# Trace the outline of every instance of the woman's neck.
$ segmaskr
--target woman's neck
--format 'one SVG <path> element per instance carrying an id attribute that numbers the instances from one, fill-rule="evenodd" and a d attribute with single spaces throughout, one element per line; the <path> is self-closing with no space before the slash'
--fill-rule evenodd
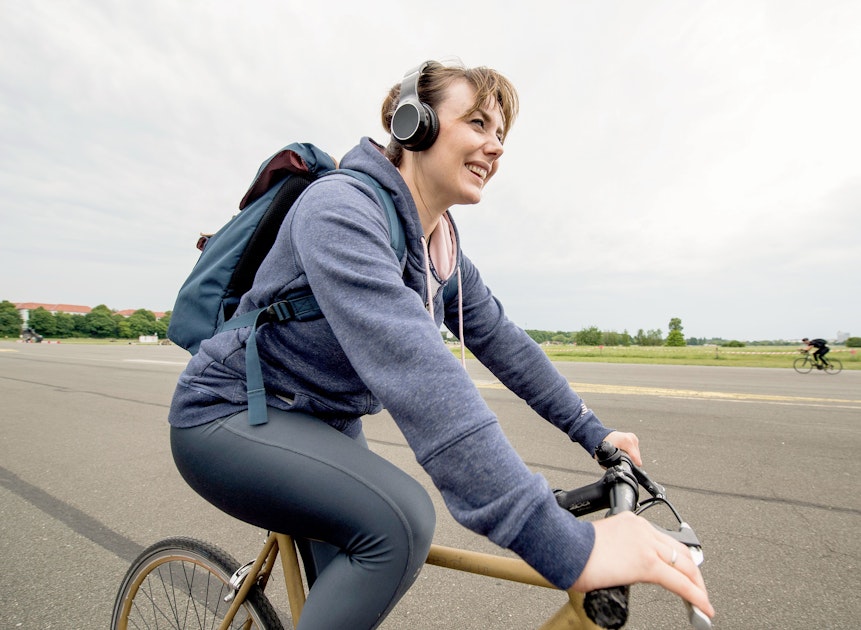
<path id="1" fill-rule="evenodd" d="M 399 169 L 410 191 L 417 209 L 422 226 L 425 238 L 429 239 L 431 235 L 439 223 L 441 216 L 446 213 L 447 208 L 442 205 L 437 205 L 433 203 L 433 197 L 427 193 L 426 187 L 421 184 L 415 173 L 412 169 Z"/>

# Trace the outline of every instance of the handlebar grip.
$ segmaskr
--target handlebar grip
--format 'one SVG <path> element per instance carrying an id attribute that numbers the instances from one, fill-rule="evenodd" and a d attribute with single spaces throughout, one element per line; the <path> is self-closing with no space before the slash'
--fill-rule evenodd
<path id="1" fill-rule="evenodd" d="M 610 630 L 616 630 L 623 627 L 627 621 L 629 590 L 629 586 L 618 586 L 587 592 L 584 598 L 584 609 L 589 619 L 602 628 Z"/>

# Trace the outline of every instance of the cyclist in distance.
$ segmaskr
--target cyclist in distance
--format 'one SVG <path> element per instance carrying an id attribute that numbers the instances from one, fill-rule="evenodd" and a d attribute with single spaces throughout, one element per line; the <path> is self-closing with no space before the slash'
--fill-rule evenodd
<path id="1" fill-rule="evenodd" d="M 807 345 L 804 350 L 810 354 L 816 366 L 820 370 L 824 368 L 825 360 L 825 356 L 830 350 L 825 340 L 819 338 L 811 340 L 805 337 L 801 341 Z"/>
<path id="2" fill-rule="evenodd" d="M 271 304 L 295 288 L 313 291 L 324 318 L 261 325 L 256 334 L 268 403 L 268 423 L 249 425 L 245 381 L 245 344 L 249 328 L 221 332 L 203 343 L 179 379 L 169 414 L 173 457 L 183 477 L 201 496 L 232 516 L 259 527 L 315 541 L 302 547 L 311 586 L 299 629 L 375 628 L 416 580 L 430 547 L 435 525 L 434 509 L 428 493 L 409 475 L 368 449 L 361 418 L 387 409 L 456 521 L 519 555 L 558 588 L 580 591 L 639 582 L 657 583 L 713 615 L 703 579 L 687 548 L 629 512 L 593 522 L 579 521 L 558 506 L 548 482 L 529 470 L 505 437 L 493 412 L 439 333 L 442 323 L 508 388 L 591 455 L 604 439 L 628 453 L 635 463 L 642 464 L 637 435 L 605 427 L 533 340 L 509 319 L 463 250 L 449 207 L 479 203 L 485 186 L 498 170 L 506 138 L 518 112 L 518 96 L 510 81 L 494 70 L 426 62 L 390 89 L 381 107 L 383 126 L 392 137 L 385 147 L 366 137 L 344 156 L 340 166 L 369 174 L 390 192 L 406 233 L 407 251 L 403 264 L 391 246 L 385 210 L 370 187 L 347 175 L 324 176 L 311 184 L 290 211 L 250 290 L 243 296 L 237 315 Z"/>

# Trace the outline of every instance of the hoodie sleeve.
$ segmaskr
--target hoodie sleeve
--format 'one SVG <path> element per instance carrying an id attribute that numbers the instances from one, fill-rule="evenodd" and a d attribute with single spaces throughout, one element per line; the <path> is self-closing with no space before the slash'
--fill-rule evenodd
<path id="1" fill-rule="evenodd" d="M 293 251 L 327 321 L 355 372 L 390 412 L 422 466 L 430 476 L 457 521 L 503 547 L 511 549 L 559 588 L 569 588 L 584 568 L 595 540 L 592 524 L 578 521 L 558 506 L 545 480 L 528 469 L 505 437 L 495 417 L 468 376 L 441 339 L 438 325 L 431 319 L 419 294 L 404 284 L 400 264 L 390 246 L 387 224 L 371 190 L 360 184 L 327 177 L 307 190 L 303 202 L 293 209 L 291 236 Z"/>

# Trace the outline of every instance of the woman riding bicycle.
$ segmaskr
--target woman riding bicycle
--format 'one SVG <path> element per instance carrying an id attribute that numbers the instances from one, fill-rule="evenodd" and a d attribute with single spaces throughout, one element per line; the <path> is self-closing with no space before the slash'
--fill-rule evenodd
<path id="1" fill-rule="evenodd" d="M 461 246 L 449 207 L 479 203 L 484 187 L 498 169 L 504 141 L 518 112 L 517 92 L 506 78 L 487 68 L 466 69 L 427 62 L 391 89 L 382 106 L 383 125 L 394 136 L 386 148 L 366 138 L 345 156 L 340 166 L 369 174 L 390 192 L 405 230 L 408 249 L 404 268 L 391 247 L 385 213 L 372 190 L 353 178 L 329 175 L 311 184 L 288 215 L 237 315 L 271 303 L 295 288 L 312 290 L 325 318 L 263 325 L 257 334 L 269 409 L 268 424 L 248 425 L 244 344 L 250 329 L 226 331 L 203 343 L 179 380 L 170 411 L 172 449 L 179 471 L 199 494 L 229 514 L 260 527 L 315 541 L 309 555 L 312 585 L 299 628 L 376 628 L 415 580 L 429 550 L 436 518 L 428 493 L 408 475 L 366 448 L 361 417 L 387 409 L 458 522 L 520 555 L 557 587 L 579 591 L 643 581 L 658 583 L 713 615 L 701 576 L 687 549 L 630 512 L 593 523 L 577 521 L 559 507 L 545 479 L 530 472 L 506 439 L 494 415 L 463 368 L 443 342 L 439 329 L 443 322 L 498 379 L 590 453 L 605 439 L 641 461 L 636 435 L 606 429 L 526 333 L 509 321 Z M 454 282 L 459 291 L 443 291 Z"/>

